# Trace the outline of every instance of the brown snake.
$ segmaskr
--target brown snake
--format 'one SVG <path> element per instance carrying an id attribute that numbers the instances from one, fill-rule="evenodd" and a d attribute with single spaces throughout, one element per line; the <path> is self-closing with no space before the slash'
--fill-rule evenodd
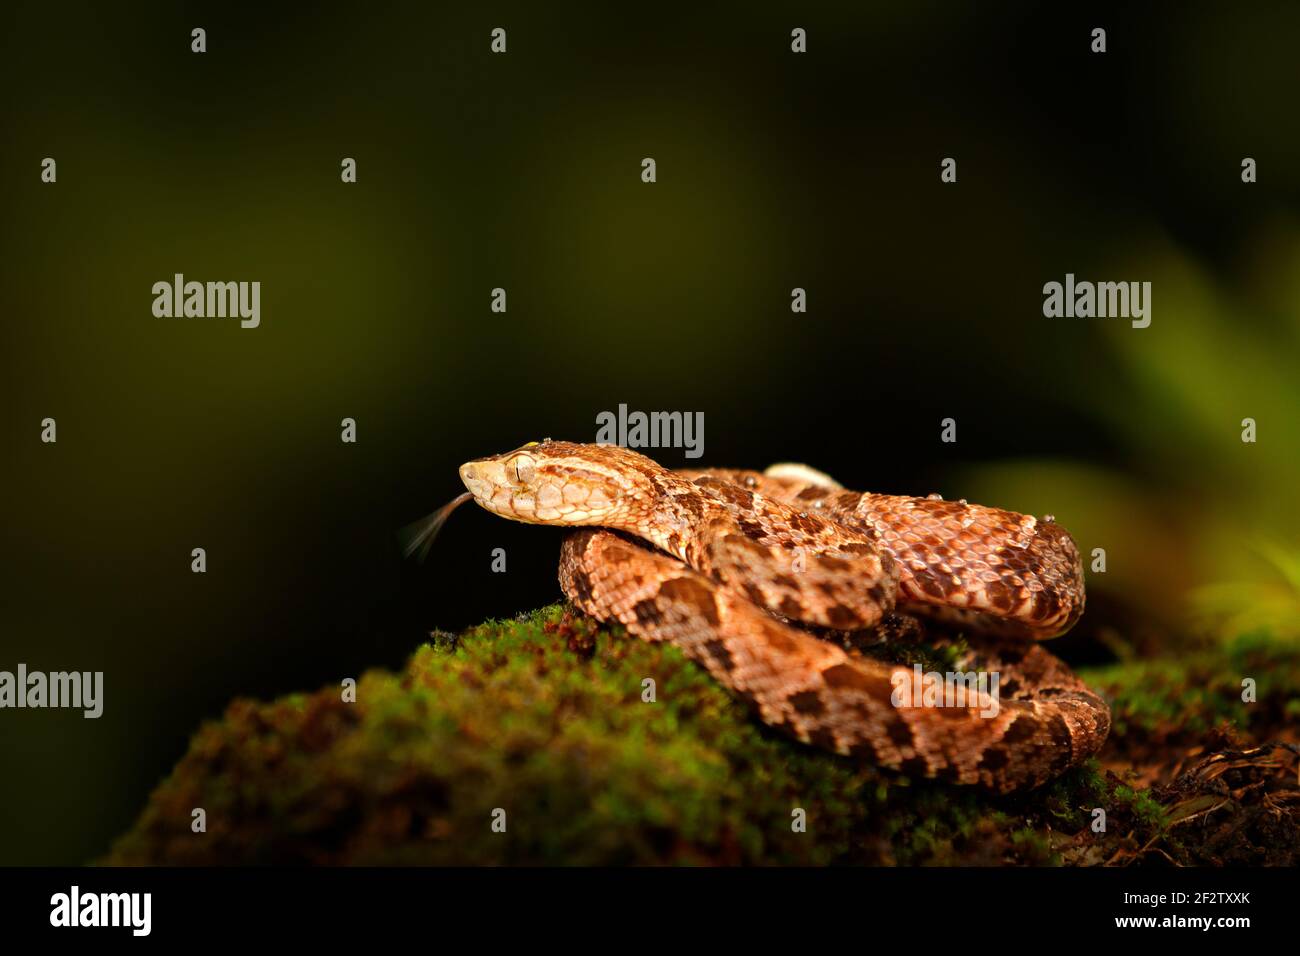
<path id="1" fill-rule="evenodd" d="M 562 548 L 559 582 L 574 605 L 602 621 L 618 621 L 641 639 L 674 643 L 756 711 L 764 722 L 806 743 L 919 776 L 1006 791 L 1036 786 L 1097 752 L 1111 723 L 1107 706 L 1058 660 L 1033 642 L 1070 629 L 1084 609 L 1084 588 L 1079 553 L 1071 536 L 1052 521 L 966 503 L 848 492 L 822 474 L 799 466 L 775 466 L 764 473 L 731 470 L 671 471 L 624 447 L 547 441 L 465 463 L 459 473 L 475 502 L 496 515 L 528 523 L 587 527 L 567 537 Z M 996 708 L 969 698 L 942 706 L 894 695 L 915 672 L 841 647 L 830 637 L 888 627 L 915 613 L 959 628 L 970 638 L 997 636 L 977 655 L 983 672 L 998 674 Z"/>

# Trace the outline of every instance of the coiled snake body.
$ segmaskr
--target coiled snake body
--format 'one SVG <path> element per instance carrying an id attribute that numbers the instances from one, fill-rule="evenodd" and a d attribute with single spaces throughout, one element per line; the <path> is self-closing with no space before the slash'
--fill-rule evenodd
<path id="1" fill-rule="evenodd" d="M 560 584 L 572 603 L 599 620 L 620 622 L 641 639 L 674 643 L 756 711 L 764 722 L 806 743 L 920 776 L 1005 791 L 1038 785 L 1097 752 L 1110 728 L 1107 704 L 1034 640 L 1055 636 L 1072 626 L 1083 611 L 1084 591 L 1079 553 L 1069 533 L 1051 521 L 961 502 L 851 492 L 803 466 L 775 466 L 764 473 L 731 470 L 671 471 L 627 448 L 548 441 L 466 463 L 459 472 L 474 501 L 492 513 L 521 522 L 585 527 L 564 540 L 560 565 Z M 997 637 L 978 651 L 981 670 L 999 675 L 998 707 L 897 704 L 896 689 L 909 681 L 913 670 L 846 649 L 826 637 L 887 626 L 903 612 L 958 625 L 970 637 Z"/>

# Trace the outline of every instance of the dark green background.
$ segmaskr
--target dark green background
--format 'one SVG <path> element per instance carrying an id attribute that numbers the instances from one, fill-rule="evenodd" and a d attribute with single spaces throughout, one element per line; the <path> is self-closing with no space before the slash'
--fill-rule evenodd
<path id="1" fill-rule="evenodd" d="M 593 440 L 596 412 L 619 406 L 704 412 L 706 466 L 807 460 L 858 489 L 957 496 L 1058 517 L 1086 548 L 1106 546 L 1111 568 L 1088 584 L 1096 606 L 1122 608 L 1081 631 L 1131 620 L 1178 640 L 1195 596 L 1219 593 L 1229 613 L 1252 613 L 1274 586 L 1257 541 L 1295 543 L 1300 270 L 1300 142 L 1295 109 L 1300 8 L 1285 4 L 1171 4 L 1073 11 L 1053 4 L 715 4 L 269 5 L 245 14 L 225 4 L 7 6 L 0 55 L 5 102 L 0 150 L 4 533 L 0 668 L 104 670 L 105 716 L 91 722 L 70 711 L 0 711 L 0 863 L 71 863 L 98 856 L 128 824 L 196 726 L 238 695 L 272 696 L 399 664 L 425 634 L 552 601 L 557 533 L 460 512 L 423 567 L 401 562 L 393 531 L 456 494 L 458 463 L 545 436 Z M 1153 324 L 1043 318 L 1041 286 L 1069 271 L 1084 279 L 1153 281 Z M 262 324 L 153 318 L 150 286 L 178 271 L 195 280 L 261 280 Z M 1106 26 L 1110 52 L 1091 55 L 1089 31 Z M 508 29 L 509 53 L 489 54 L 492 27 Z M 808 29 L 810 52 L 789 52 L 791 27 Z M 1241 184 L 1242 156 L 1259 160 L 1259 184 Z M 359 444 L 338 441 L 343 416 L 358 419 Z M 1244 416 L 1260 421 L 1257 446 L 1238 440 Z M 959 183 L 939 183 L 942 157 L 958 159 Z M 957 418 L 959 443 L 940 444 L 939 421 Z M 359 183 L 340 184 L 342 157 L 358 159 Z M 808 289 L 809 313 L 790 314 L 792 287 Z M 489 573 L 491 548 L 507 548 L 508 574 Z M 58 419 L 58 444 L 39 443 L 43 417 Z M 508 314 L 488 311 L 494 286 L 508 289 Z M 189 52 L 192 27 L 208 29 L 208 53 Z M 207 548 L 208 574 L 190 573 L 190 550 Z M 38 180 L 43 157 L 58 160 L 58 184 Z M 643 156 L 658 160 L 658 183 L 639 181 Z"/>

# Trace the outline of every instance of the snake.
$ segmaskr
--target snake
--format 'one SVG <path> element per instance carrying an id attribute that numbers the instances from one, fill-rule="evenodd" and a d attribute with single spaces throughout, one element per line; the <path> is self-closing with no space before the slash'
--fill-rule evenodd
<path id="1" fill-rule="evenodd" d="M 1085 610 L 1083 568 L 1075 540 L 1050 516 L 1036 517 L 966 502 L 850 491 L 810 466 L 782 464 L 759 471 L 735 469 L 669 469 L 629 447 L 547 440 L 467 462 L 458 471 L 466 491 L 437 515 L 469 499 L 496 516 L 519 522 L 573 528 L 560 545 L 559 584 L 572 606 L 602 622 L 620 624 L 637 639 L 674 645 L 755 712 L 762 723 L 805 744 L 911 776 L 1005 793 L 1039 786 L 1096 754 L 1110 729 L 1108 704 L 1038 642 L 1070 630 Z M 913 623 L 961 639 L 961 662 L 980 667 L 935 676 L 997 675 L 980 693 L 923 695 L 921 668 L 871 655 L 872 644 L 886 635 L 914 635 Z"/>

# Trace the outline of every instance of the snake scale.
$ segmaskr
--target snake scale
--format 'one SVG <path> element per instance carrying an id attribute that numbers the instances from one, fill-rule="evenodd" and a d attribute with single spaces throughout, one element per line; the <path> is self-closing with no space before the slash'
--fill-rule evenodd
<path id="1" fill-rule="evenodd" d="M 1035 641 L 1061 634 L 1077 621 L 1085 606 L 1082 566 L 1073 538 L 1054 521 L 961 502 L 852 492 L 806 466 L 774 466 L 765 472 L 714 469 L 673 471 L 628 448 L 546 440 L 460 466 L 468 497 L 493 514 L 528 523 L 580 527 L 561 545 L 560 584 L 573 604 L 600 621 L 619 622 L 640 639 L 673 643 L 756 711 L 763 722 L 805 743 L 918 776 L 1005 792 L 1039 785 L 1097 752 L 1111 721 L 1106 702 Z M 913 669 L 867 656 L 835 637 L 885 631 L 917 616 L 971 637 L 981 670 L 1000 676 L 998 707 L 897 705 L 893 691 Z"/>

